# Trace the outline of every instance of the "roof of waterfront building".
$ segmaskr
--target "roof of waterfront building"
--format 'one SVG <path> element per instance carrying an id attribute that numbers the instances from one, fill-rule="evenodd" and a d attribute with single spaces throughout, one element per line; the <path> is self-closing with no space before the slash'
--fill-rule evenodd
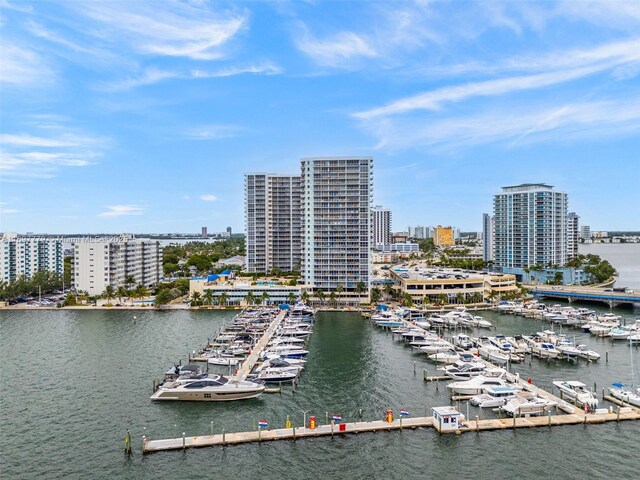
<path id="1" fill-rule="evenodd" d="M 407 280 L 443 280 L 476 278 L 480 278 L 489 275 L 493 277 L 498 276 L 503 276 L 502 273 L 482 271 L 445 268 L 429 267 L 419 265 L 411 267 L 401 266 L 392 268 L 392 271 L 401 277 Z"/>

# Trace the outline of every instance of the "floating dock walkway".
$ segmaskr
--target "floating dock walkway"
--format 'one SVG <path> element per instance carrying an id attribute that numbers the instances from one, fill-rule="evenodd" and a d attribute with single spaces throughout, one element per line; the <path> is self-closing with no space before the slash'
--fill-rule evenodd
<path id="1" fill-rule="evenodd" d="M 143 439 L 142 454 L 170 450 L 176 450 L 199 447 L 232 445 L 281 440 L 294 440 L 306 438 L 332 436 L 373 432 L 432 427 L 438 430 L 438 426 L 434 422 L 434 417 L 408 417 L 389 422 L 381 420 L 376 421 L 321 425 L 314 429 L 299 427 L 245 432 L 227 433 L 156 440 Z M 476 431 L 483 431 L 585 424 L 598 424 L 615 421 L 640 420 L 640 409 L 632 407 L 621 407 L 617 411 L 605 413 L 591 414 L 579 413 L 564 415 L 551 415 L 536 417 L 519 417 L 496 419 L 474 420 L 466 419 L 461 427 L 454 431 L 441 433 L 462 433 Z"/>

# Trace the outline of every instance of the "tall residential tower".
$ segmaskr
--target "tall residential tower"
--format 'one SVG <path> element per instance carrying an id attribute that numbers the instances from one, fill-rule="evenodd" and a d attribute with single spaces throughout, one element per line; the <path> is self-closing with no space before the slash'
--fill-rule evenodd
<path id="1" fill-rule="evenodd" d="M 303 191 L 303 248 L 302 273 L 305 283 L 314 286 L 315 290 L 334 291 L 341 285 L 345 293 L 354 292 L 361 281 L 367 293 L 370 285 L 371 271 L 370 253 L 371 241 L 371 216 L 373 177 L 373 159 L 366 157 L 328 157 L 302 159 L 301 164 Z"/>
<path id="2" fill-rule="evenodd" d="M 486 262 L 494 260 L 494 217 L 490 215 L 485 213 L 483 216 L 483 233 L 482 237 L 483 241 L 483 260 Z"/>
<path id="3" fill-rule="evenodd" d="M 391 244 L 391 220 L 392 216 L 390 210 L 381 206 L 374 206 L 371 211 L 372 233 L 372 245 L 385 244 Z"/>
<path id="4" fill-rule="evenodd" d="M 247 272 L 269 273 L 276 269 L 284 271 L 292 271 L 300 269 L 301 251 L 302 216 L 301 207 L 301 176 L 257 173 L 245 174 L 245 207 Z"/>
<path id="5" fill-rule="evenodd" d="M 580 236 L 579 223 L 579 216 L 574 212 L 570 212 L 567 216 L 567 255 L 568 259 L 575 258 L 578 256 L 578 245 Z"/>
<path id="6" fill-rule="evenodd" d="M 507 273 L 519 273 L 516 271 L 536 265 L 550 266 L 554 265 L 563 266 L 567 260 L 567 194 L 555 191 L 551 185 L 530 183 L 513 186 L 503 187 L 501 192 L 494 196 L 494 247 L 495 265 Z"/>

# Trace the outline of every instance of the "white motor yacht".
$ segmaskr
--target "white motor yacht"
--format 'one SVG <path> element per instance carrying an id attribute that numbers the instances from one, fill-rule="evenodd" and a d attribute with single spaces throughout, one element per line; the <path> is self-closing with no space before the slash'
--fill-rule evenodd
<path id="1" fill-rule="evenodd" d="M 528 416 L 545 414 L 549 409 L 557 405 L 557 402 L 551 401 L 538 396 L 532 395 L 527 392 L 521 392 L 507 402 L 499 409 L 507 414 L 513 416 Z"/>
<path id="2" fill-rule="evenodd" d="M 460 355 L 455 349 L 450 349 L 445 351 L 428 355 L 429 359 L 437 363 L 444 364 L 453 364 L 460 359 Z"/>
<path id="3" fill-rule="evenodd" d="M 600 354 L 593 350 L 589 349 L 590 348 L 586 346 L 588 345 L 581 344 L 577 346 L 576 347 L 576 348 L 579 352 L 579 357 L 582 358 L 589 360 L 594 361 L 598 360 L 601 356 Z"/>
<path id="4" fill-rule="evenodd" d="M 586 389 L 586 385 L 584 383 L 577 381 L 553 381 L 553 383 L 564 395 L 573 400 L 579 405 L 583 405 L 589 407 L 589 409 L 594 410 L 597 406 L 599 402 L 597 396 L 593 393 Z"/>
<path id="5" fill-rule="evenodd" d="M 298 368 L 292 367 L 279 367 L 277 368 L 266 368 L 261 370 L 258 374 L 256 378 L 257 380 L 261 380 L 268 383 L 275 383 L 286 382 L 294 380 L 298 376 L 299 372 Z"/>
<path id="6" fill-rule="evenodd" d="M 443 352 L 449 350 L 453 348 L 452 344 L 444 340 L 440 340 L 419 348 L 420 350 L 428 354 L 431 354 Z"/>
<path id="7" fill-rule="evenodd" d="M 544 342 L 533 344 L 532 348 L 532 352 L 537 355 L 541 358 L 545 358 L 554 359 L 558 357 L 560 353 L 555 347 L 552 343 Z"/>
<path id="8" fill-rule="evenodd" d="M 447 387 L 451 392 L 451 394 L 470 395 L 477 395 L 484 392 L 485 389 L 489 387 L 500 386 L 507 386 L 507 382 L 501 377 L 488 377 L 484 375 L 480 375 L 468 380 L 449 383 Z"/>
<path id="9" fill-rule="evenodd" d="M 213 356 L 208 358 L 207 361 L 208 363 L 213 365 L 228 366 L 237 366 L 242 359 L 234 356 L 225 356 L 221 355 L 219 356 Z"/>
<path id="10" fill-rule="evenodd" d="M 442 368 L 443 373 L 454 380 L 464 381 L 480 375 L 486 374 L 487 370 L 484 364 L 476 362 L 461 362 L 459 361 L 454 364 L 446 366 Z"/>
<path id="11" fill-rule="evenodd" d="M 196 375 L 185 378 L 181 377 L 174 381 L 166 382 L 158 388 L 150 398 L 154 400 L 199 401 L 228 401 L 253 398 L 260 396 L 265 390 L 264 385 L 249 381 L 241 381 L 227 378 L 221 375 Z"/>
<path id="12" fill-rule="evenodd" d="M 491 386 L 486 388 L 484 393 L 477 395 L 470 399 L 470 403 L 481 408 L 493 408 L 502 406 L 509 400 L 513 399 L 516 395 L 517 391 L 515 388 L 507 386 Z"/>

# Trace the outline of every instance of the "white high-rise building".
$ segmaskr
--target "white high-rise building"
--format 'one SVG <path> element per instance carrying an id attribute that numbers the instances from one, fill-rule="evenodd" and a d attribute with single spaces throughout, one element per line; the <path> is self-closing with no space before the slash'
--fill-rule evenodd
<path id="1" fill-rule="evenodd" d="M 22 276 L 30 279 L 37 271 L 50 271 L 62 277 L 64 270 L 64 256 L 62 240 L 43 237 L 22 236 L 15 233 L 3 233 L 0 249 L 0 280 L 9 283 Z"/>
<path id="2" fill-rule="evenodd" d="M 490 215 L 485 213 L 483 216 L 483 230 L 482 234 L 483 244 L 483 259 L 485 262 L 494 260 L 494 217 Z"/>
<path id="3" fill-rule="evenodd" d="M 580 230 L 580 235 L 581 239 L 586 240 L 592 239 L 591 238 L 591 233 L 590 226 L 588 225 L 583 225 Z"/>
<path id="4" fill-rule="evenodd" d="M 118 240 L 97 238 L 92 242 L 79 242 L 74 244 L 73 273 L 72 277 L 74 289 L 81 291 L 86 291 L 91 295 L 101 295 L 109 284 L 114 287 L 125 286 L 128 278 L 133 277 L 134 282 L 128 286 L 133 287 L 141 284 L 148 288 L 156 285 L 162 277 L 162 248 L 158 241 L 132 239 L 124 236 Z"/>
<path id="5" fill-rule="evenodd" d="M 381 206 L 374 206 L 371 211 L 372 233 L 372 245 L 385 244 L 390 244 L 391 240 L 391 220 L 392 218 L 391 211 Z"/>
<path id="6" fill-rule="evenodd" d="M 519 185 L 503 187 L 501 193 L 494 195 L 494 265 L 509 273 L 516 273 L 513 269 L 524 269 L 535 265 L 550 266 L 554 265 L 563 266 L 567 260 L 567 194 L 553 190 L 552 186 L 544 184 L 523 184 Z"/>
<path id="7" fill-rule="evenodd" d="M 288 175 L 254 173 L 245 175 L 245 213 L 247 272 L 269 273 L 276 269 L 284 271 L 299 270 L 301 258 L 302 222 L 301 201 L 301 177 L 296 175 Z"/>
<path id="8" fill-rule="evenodd" d="M 303 189 L 303 247 L 302 274 L 306 284 L 313 285 L 315 290 L 334 291 L 341 285 L 345 293 L 354 292 L 361 281 L 369 291 L 371 272 L 371 214 L 373 182 L 373 159 L 366 157 L 328 157 L 302 159 L 301 166 Z"/>
<path id="9" fill-rule="evenodd" d="M 578 256 L 578 241 L 580 236 L 579 223 L 579 216 L 574 212 L 570 212 L 567 216 L 567 255 L 568 259 L 575 258 Z"/>

